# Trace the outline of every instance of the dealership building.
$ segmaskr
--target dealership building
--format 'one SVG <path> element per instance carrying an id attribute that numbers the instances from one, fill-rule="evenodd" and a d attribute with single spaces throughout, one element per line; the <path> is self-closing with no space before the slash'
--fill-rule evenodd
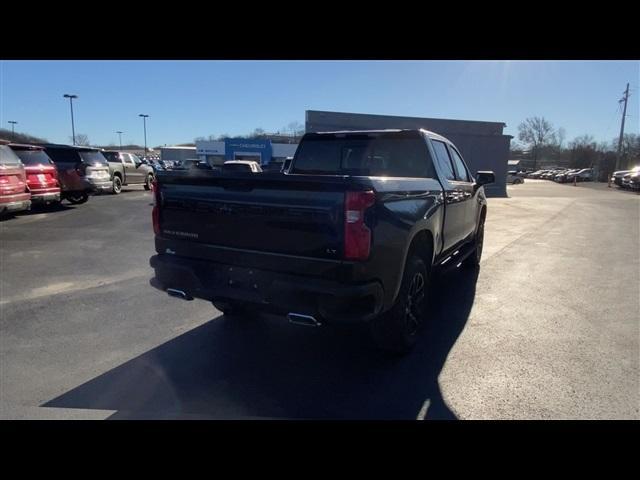
<path id="1" fill-rule="evenodd" d="M 510 150 L 510 141 L 512 136 L 503 134 L 503 130 L 506 124 L 501 122 L 476 121 L 396 116 L 307 110 L 305 121 L 305 132 L 378 129 L 405 129 L 422 128 L 444 136 L 456 145 L 470 169 L 472 174 L 479 170 L 492 170 L 497 178 L 495 184 L 485 186 L 485 191 L 492 196 L 506 196 L 506 180 Z"/>
<path id="2" fill-rule="evenodd" d="M 197 157 L 213 166 L 221 165 L 228 160 L 252 160 L 257 162 L 263 167 L 279 167 L 287 157 L 292 157 L 297 147 L 296 143 L 274 143 L 269 139 L 251 139 L 235 138 L 222 141 L 197 141 L 195 149 Z"/>

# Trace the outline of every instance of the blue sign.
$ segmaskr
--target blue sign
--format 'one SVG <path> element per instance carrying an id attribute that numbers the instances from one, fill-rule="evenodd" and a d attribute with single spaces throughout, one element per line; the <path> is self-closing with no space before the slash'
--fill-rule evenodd
<path id="1" fill-rule="evenodd" d="M 225 160 L 245 159 L 258 161 L 261 165 L 265 165 L 269 163 L 272 157 L 272 149 L 271 140 L 249 139 L 225 139 Z"/>

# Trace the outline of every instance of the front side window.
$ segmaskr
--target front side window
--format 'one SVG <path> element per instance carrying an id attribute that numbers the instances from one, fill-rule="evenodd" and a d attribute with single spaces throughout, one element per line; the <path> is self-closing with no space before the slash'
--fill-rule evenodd
<path id="1" fill-rule="evenodd" d="M 445 143 L 436 140 L 432 140 L 432 144 L 435 151 L 436 160 L 440 168 L 444 174 L 447 180 L 455 180 L 455 174 L 453 168 Z"/>

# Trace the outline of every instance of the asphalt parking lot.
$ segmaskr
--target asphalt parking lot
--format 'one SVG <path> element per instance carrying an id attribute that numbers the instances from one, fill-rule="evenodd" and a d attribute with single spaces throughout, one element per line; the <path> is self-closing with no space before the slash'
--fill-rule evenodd
<path id="1" fill-rule="evenodd" d="M 482 265 L 478 274 L 458 271 L 437 280 L 428 319 L 415 352 L 404 358 L 391 360 L 372 349 L 359 331 L 294 326 L 275 316 L 232 321 L 201 300 L 188 302 L 171 298 L 152 287 L 148 258 L 154 253 L 151 220 L 151 192 L 133 188 L 117 196 L 93 196 L 86 204 L 21 215 L 0 222 L 0 418 L 175 418 L 460 419 L 640 419 L 640 196 L 597 185 L 563 185 L 528 179 L 525 184 L 508 187 L 510 198 L 490 198 Z"/>

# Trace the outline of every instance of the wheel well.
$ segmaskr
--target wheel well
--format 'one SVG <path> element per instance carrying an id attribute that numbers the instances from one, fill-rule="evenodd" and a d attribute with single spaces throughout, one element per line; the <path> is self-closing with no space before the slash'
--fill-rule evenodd
<path id="1" fill-rule="evenodd" d="M 424 229 L 414 236 L 410 245 L 407 255 L 407 260 L 414 254 L 418 255 L 423 261 L 428 270 L 431 268 L 433 261 L 433 238 L 431 232 Z"/>
<path id="2" fill-rule="evenodd" d="M 120 178 L 121 181 L 122 179 L 122 174 L 119 172 L 114 172 L 114 175 L 113 173 L 114 178 L 116 177 Z"/>

